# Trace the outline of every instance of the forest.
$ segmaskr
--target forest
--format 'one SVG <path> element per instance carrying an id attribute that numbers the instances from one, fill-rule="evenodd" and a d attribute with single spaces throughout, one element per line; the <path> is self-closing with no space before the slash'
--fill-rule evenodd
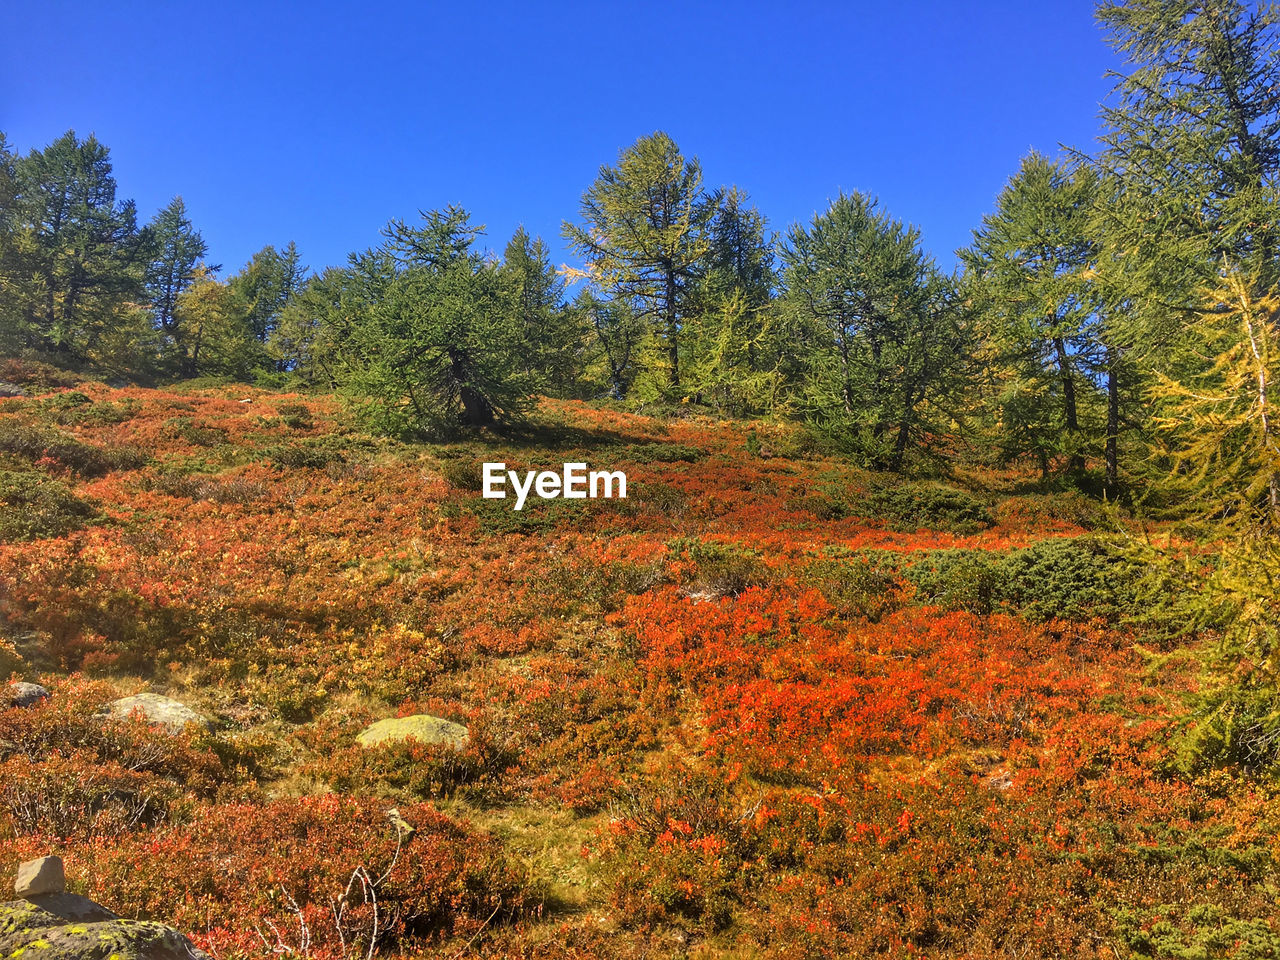
<path id="1" fill-rule="evenodd" d="M 376 246 L 312 270 L 293 243 L 265 246 L 237 270 L 218 265 L 179 196 L 146 222 L 118 190 L 107 145 L 73 131 L 25 154 L 0 134 L 0 681 L 0 880 L 35 856 L 62 855 L 70 887 L 126 917 L 171 923 L 211 957 L 465 957 L 1274 957 L 1280 954 L 1280 403 L 1280 9 L 1267 5 L 1121 0 L 1096 7 L 1101 32 L 1123 61 L 1094 142 L 1010 159 L 1011 176 L 949 271 L 873 194 L 841 192 L 808 221 L 776 229 L 741 186 L 706 184 L 698 158 L 657 130 L 605 160 L 561 228 L 579 266 L 555 265 L 549 242 L 520 229 L 498 249 L 459 205 L 388 221 Z M 626 472 L 627 498 L 509 503 L 482 498 L 482 463 L 558 471 L 561 462 Z M 114 704 L 149 692 L 192 708 L 176 726 Z M 0 956 L 17 957 L 3 937 L 22 932 L 0 903 Z M 418 721 L 420 733 L 378 739 L 392 721 Z"/>

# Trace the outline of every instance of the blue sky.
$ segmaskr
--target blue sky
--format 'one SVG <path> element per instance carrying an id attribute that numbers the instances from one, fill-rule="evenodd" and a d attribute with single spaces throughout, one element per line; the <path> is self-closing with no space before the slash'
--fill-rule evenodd
<path id="1" fill-rule="evenodd" d="M 211 259 L 232 271 L 264 244 L 297 241 L 305 262 L 316 269 L 374 243 L 388 218 L 459 202 L 487 227 L 487 244 L 500 249 L 519 223 L 550 241 L 557 261 L 569 259 L 558 233 L 601 166 L 640 136 L 662 128 L 702 161 L 707 185 L 736 184 L 747 190 L 776 230 L 811 217 L 842 189 L 874 192 L 892 214 L 922 228 L 925 246 L 947 267 L 1028 149 L 1057 154 L 1060 143 L 1092 148 L 1099 100 L 1111 89 L 1104 73 L 1119 65 L 1093 21 L 1090 2 L 640 3 L 307 3 L 70 2 L 18 0 L 8 5 L 0 47 L 0 127 L 19 150 L 42 146 L 69 128 L 96 135 L 111 148 L 121 195 L 135 198 L 144 219 L 179 193 L 210 246 Z"/>

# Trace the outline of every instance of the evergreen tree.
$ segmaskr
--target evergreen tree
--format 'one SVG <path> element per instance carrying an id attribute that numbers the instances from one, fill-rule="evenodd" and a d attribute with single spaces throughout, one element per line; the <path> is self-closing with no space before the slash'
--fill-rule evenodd
<path id="1" fill-rule="evenodd" d="M 1177 350 L 1186 325 L 1198 322 L 1203 288 L 1214 285 L 1225 258 L 1259 285 L 1254 296 L 1264 293 L 1277 281 L 1277 187 L 1280 180 L 1280 38 L 1276 8 L 1264 5 L 1252 8 L 1236 0 L 1199 4 L 1182 0 L 1127 0 L 1101 4 L 1097 14 L 1114 47 L 1127 58 L 1128 74 L 1117 75 L 1115 98 L 1102 112 L 1106 128 L 1100 161 L 1113 192 L 1097 208 L 1106 252 L 1099 263 L 1111 297 L 1131 319 L 1128 337 L 1146 354 Z"/>
<path id="2" fill-rule="evenodd" d="M 681 329 L 696 309 L 696 296 L 709 248 L 709 225 L 716 212 L 718 197 L 704 193 L 700 165 L 696 158 L 686 160 L 670 136 L 659 132 L 641 139 L 622 152 L 616 167 L 603 166 L 594 184 L 584 193 L 580 207 L 581 225 L 565 223 L 563 233 L 577 254 L 587 262 L 589 279 L 609 298 L 623 300 L 641 317 L 650 323 L 655 344 L 665 363 L 663 386 L 673 392 L 681 387 L 680 350 Z"/>
<path id="3" fill-rule="evenodd" d="M 301 265 L 300 256 L 294 243 L 290 242 L 282 252 L 270 245 L 255 253 L 245 267 L 230 279 L 229 283 L 247 306 L 248 322 L 254 337 L 264 344 L 270 339 L 288 302 L 300 290 L 305 278 L 306 268 Z"/>
<path id="4" fill-rule="evenodd" d="M 144 237 L 138 229 L 132 201 L 118 201 L 108 150 L 92 136 L 82 142 L 70 131 L 44 149 L 15 160 L 7 158 L 3 178 L 10 196 L 3 219 L 4 255 L 0 263 L 1 340 L 18 348 L 37 350 L 69 365 L 91 364 L 100 339 L 141 298 Z"/>
<path id="5" fill-rule="evenodd" d="M 180 196 L 175 198 L 148 224 L 152 254 L 143 274 L 154 323 L 166 334 L 172 336 L 175 330 L 174 310 L 179 296 L 195 281 L 198 267 L 207 255 L 207 245 L 188 217 L 184 201 Z M 208 272 L 215 272 L 217 267 L 207 267 Z"/>
<path id="6" fill-rule="evenodd" d="M 383 231 L 387 241 L 379 248 L 351 258 L 344 301 L 353 309 L 334 318 L 338 328 L 324 334 L 325 342 L 334 345 L 338 382 L 377 428 L 401 435 L 449 435 L 461 428 L 497 425 L 519 420 L 530 403 L 530 382 L 521 369 L 522 330 L 509 308 L 498 269 L 471 248 L 480 229 L 471 225 L 466 211 L 454 207 L 424 214 L 419 228 L 395 220 Z"/>
<path id="7" fill-rule="evenodd" d="M 900 471 L 913 441 L 921 438 L 928 403 L 942 398 L 960 361 L 960 331 L 950 285 L 919 245 L 919 232 L 888 217 L 871 198 L 858 194 L 842 194 L 807 227 L 793 226 L 782 251 L 788 307 L 810 331 L 802 403 L 808 416 L 854 448 L 870 463 Z"/>
<path id="8" fill-rule="evenodd" d="M 996 213 L 985 217 L 970 247 L 960 253 L 966 268 L 966 291 L 979 321 L 996 377 L 1000 448 L 1006 461 L 1030 453 L 1047 473 L 1051 458 L 1066 456 L 1069 471 L 1079 473 L 1084 467 L 1084 454 L 1101 430 L 1086 422 L 1088 404 L 1095 397 L 1095 375 L 1115 376 L 1099 322 L 1098 306 L 1090 279 L 1096 270 L 1097 246 L 1090 231 L 1098 178 L 1086 167 L 1072 172 L 1033 152 L 999 196 Z"/>
<path id="9" fill-rule="evenodd" d="M 524 372 L 543 389 L 561 396 L 573 393 L 579 371 L 581 331 L 572 312 L 565 309 L 564 300 L 565 282 L 551 262 L 549 249 L 541 238 L 531 238 L 524 228 L 519 227 L 506 247 L 499 270 L 515 321 L 522 331 Z"/>

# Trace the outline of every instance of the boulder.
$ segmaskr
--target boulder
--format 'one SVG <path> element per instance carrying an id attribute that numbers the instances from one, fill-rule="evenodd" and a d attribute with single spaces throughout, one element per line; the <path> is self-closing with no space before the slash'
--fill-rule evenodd
<path id="1" fill-rule="evenodd" d="M 64 893 L 66 885 L 63 860 L 56 856 L 48 856 L 24 862 L 19 865 L 14 886 L 15 893 L 21 897 Z"/>
<path id="2" fill-rule="evenodd" d="M 39 684 L 24 682 L 14 682 L 9 684 L 3 695 L 0 695 L 0 701 L 11 707 L 31 707 L 50 696 L 48 689 Z"/>
<path id="3" fill-rule="evenodd" d="M 375 722 L 357 736 L 358 743 L 366 747 L 386 743 L 393 743 L 413 739 L 426 744 L 446 744 L 458 749 L 464 748 L 469 740 L 469 732 L 467 727 L 432 715 L 420 714 L 397 718 L 390 718 Z"/>
<path id="4" fill-rule="evenodd" d="M 0 381 L 0 398 L 14 398 L 26 396 L 26 390 L 20 385 L 5 381 Z"/>
<path id="5" fill-rule="evenodd" d="M 141 693 L 113 701 L 105 710 L 106 715 L 124 718 L 137 713 L 153 725 L 161 727 L 170 733 L 180 733 L 191 723 L 207 729 L 211 727 L 212 721 L 179 701 L 154 693 Z"/>
<path id="6" fill-rule="evenodd" d="M 172 928 L 156 922 L 119 919 L 90 900 L 64 895 L 55 902 L 41 902 L 23 900 L 0 904 L 0 957 L 37 956 L 42 960 L 210 960 L 208 955 L 194 947 L 186 937 Z"/>

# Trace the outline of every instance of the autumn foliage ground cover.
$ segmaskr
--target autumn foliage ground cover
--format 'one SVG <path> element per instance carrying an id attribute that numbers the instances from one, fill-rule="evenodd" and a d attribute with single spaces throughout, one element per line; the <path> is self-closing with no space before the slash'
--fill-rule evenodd
<path id="1" fill-rule="evenodd" d="M 659 420 L 572 402 L 545 402 L 527 434 L 413 446 L 361 434 L 331 398 L 192 385 L 170 392 L 78 383 L 0 401 L 1 666 L 53 689 L 41 706 L 0 711 L 0 874 L 45 851 L 63 854 L 74 887 L 123 913 L 173 922 L 219 958 L 272 954 L 537 957 L 690 956 L 1275 956 L 1278 798 L 1270 781 L 1191 765 L 1179 744 L 1200 682 L 1194 650 L 1214 638 L 1180 635 L 1176 608 L 1151 614 L 1187 586 L 1154 581 L 1118 544 L 1133 530 L 1081 495 L 1032 489 L 1018 472 L 962 470 L 948 479 L 900 481 L 857 470 L 790 428 L 689 417 Z M 478 495 L 478 462 L 494 458 L 523 469 L 576 460 L 628 471 L 627 501 L 534 502 L 522 513 Z M 172 695 L 215 718 L 214 729 L 169 736 L 136 721 L 105 723 L 95 712 L 115 697 L 145 689 Z M 366 750 L 354 738 L 370 720 L 423 711 L 467 724 L 472 736 L 464 752 L 412 743 Z"/>

